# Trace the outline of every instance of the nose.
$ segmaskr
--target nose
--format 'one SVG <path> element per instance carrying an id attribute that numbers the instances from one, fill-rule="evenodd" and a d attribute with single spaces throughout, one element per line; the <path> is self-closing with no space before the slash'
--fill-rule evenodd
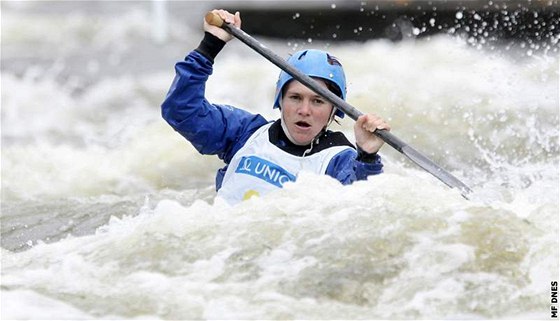
<path id="1" fill-rule="evenodd" d="M 309 116 L 311 112 L 311 104 L 309 100 L 305 99 L 304 99 L 299 106 L 298 110 L 298 114 L 304 116 Z"/>

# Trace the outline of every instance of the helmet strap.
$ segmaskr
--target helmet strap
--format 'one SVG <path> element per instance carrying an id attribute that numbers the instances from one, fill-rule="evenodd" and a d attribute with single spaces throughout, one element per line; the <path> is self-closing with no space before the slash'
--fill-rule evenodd
<path id="1" fill-rule="evenodd" d="M 285 134 L 290 141 L 291 142 L 296 145 L 301 145 L 297 143 L 296 143 L 294 139 L 291 135 L 285 123 L 284 116 L 284 112 L 283 114 L 282 108 L 280 108 L 281 114 L 281 126 Z"/>
<path id="2" fill-rule="evenodd" d="M 328 121 L 325 127 L 324 126 L 324 131 L 328 130 L 327 129 L 331 124 L 334 120 L 335 114 L 337 110 L 335 106 L 333 104 L 330 116 Z"/>

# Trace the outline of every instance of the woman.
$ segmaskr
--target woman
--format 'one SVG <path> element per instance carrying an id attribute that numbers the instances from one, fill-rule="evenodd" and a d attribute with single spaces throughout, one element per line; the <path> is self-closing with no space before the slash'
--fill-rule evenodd
<path id="1" fill-rule="evenodd" d="M 269 122 L 265 118 L 231 106 L 212 104 L 205 99 L 205 84 L 211 74 L 215 57 L 232 37 L 226 30 L 204 23 L 205 35 L 199 46 L 182 61 L 176 64 L 176 76 L 162 107 L 163 118 L 177 131 L 193 144 L 200 153 L 218 155 L 227 165 L 217 172 L 216 187 L 219 196 L 234 204 L 255 195 L 262 195 L 283 186 L 287 181 L 294 181 L 300 171 L 308 171 L 319 174 L 327 174 L 345 184 L 381 173 L 383 165 L 377 153 L 383 144 L 382 140 L 371 133 L 376 129 L 390 130 L 389 125 L 380 118 L 372 114 L 361 115 L 356 122 L 354 128 L 357 150 L 342 133 L 329 131 L 328 127 L 335 117 L 344 117 L 343 113 L 323 98 L 284 72 L 280 73 L 273 107 L 280 109 L 281 116 L 277 121 Z M 319 50 L 304 50 L 295 53 L 288 59 L 289 63 L 343 99 L 346 99 L 346 83 L 343 68 L 334 56 Z M 214 10 L 223 20 L 241 28 L 239 11 L 235 15 L 223 10 Z"/>

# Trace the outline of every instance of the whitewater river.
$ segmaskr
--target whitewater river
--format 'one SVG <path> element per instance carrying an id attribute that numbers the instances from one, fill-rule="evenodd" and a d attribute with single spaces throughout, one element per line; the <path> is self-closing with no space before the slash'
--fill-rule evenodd
<path id="1" fill-rule="evenodd" d="M 395 135 L 414 146 L 469 185 L 475 191 L 468 201 L 387 146 L 381 150 L 386 173 L 346 187 L 325 176 L 303 175 L 280 191 L 233 206 L 214 201 L 214 174 L 223 164 L 215 157 L 201 156 L 160 118 L 160 105 L 174 76 L 173 64 L 184 57 L 201 39 L 200 25 L 170 16 L 167 38 L 153 32 L 150 2 L 101 2 L 88 6 L 80 2 L 54 2 L 56 10 L 39 2 L 2 2 L 2 109 L 1 318 L 8 319 L 298 319 L 516 318 L 549 319 L 551 306 L 551 282 L 558 281 L 559 171 L 559 64 L 557 42 L 538 46 L 486 46 L 449 34 L 399 42 L 377 40 L 337 43 L 260 39 L 283 56 L 301 47 L 327 48 L 340 59 L 348 74 L 348 101 L 364 112 L 376 112 L 390 121 Z M 209 100 L 239 106 L 273 119 L 279 116 L 271 106 L 278 69 L 236 41 L 220 53 L 207 90 Z M 202 4 L 178 6 L 188 18 L 201 19 Z M 332 127 L 352 137 L 352 121 L 347 119 Z"/>

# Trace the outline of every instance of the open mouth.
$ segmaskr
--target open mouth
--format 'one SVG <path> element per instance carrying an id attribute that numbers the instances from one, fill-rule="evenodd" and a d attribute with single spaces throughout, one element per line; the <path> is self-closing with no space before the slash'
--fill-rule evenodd
<path id="1" fill-rule="evenodd" d="M 308 128 L 312 125 L 304 121 L 299 121 L 295 123 L 298 127 L 304 128 Z"/>

